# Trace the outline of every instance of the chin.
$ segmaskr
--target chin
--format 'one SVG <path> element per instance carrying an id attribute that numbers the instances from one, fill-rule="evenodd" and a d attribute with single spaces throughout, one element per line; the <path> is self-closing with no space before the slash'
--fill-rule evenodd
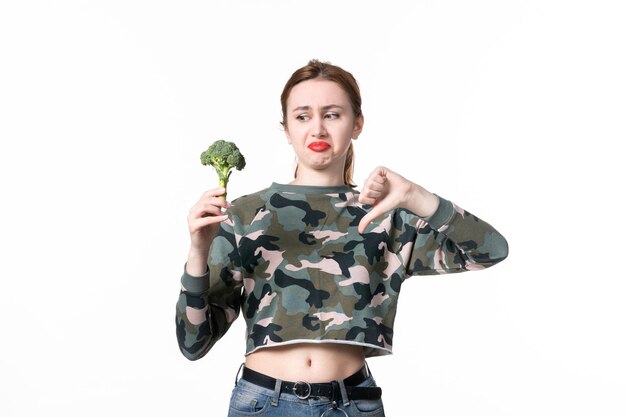
<path id="1" fill-rule="evenodd" d="M 321 169 L 325 169 L 331 166 L 332 162 L 333 161 L 328 158 L 322 158 L 324 159 L 319 159 L 310 161 L 309 160 L 307 165 L 312 169 L 317 169 L 315 170 Z"/>

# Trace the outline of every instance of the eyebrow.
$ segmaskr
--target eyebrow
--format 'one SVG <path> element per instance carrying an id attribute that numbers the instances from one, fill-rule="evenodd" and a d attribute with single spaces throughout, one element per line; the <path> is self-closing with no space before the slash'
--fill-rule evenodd
<path id="1" fill-rule="evenodd" d="M 322 107 L 321 109 L 324 111 L 331 110 L 329 109 L 336 108 L 343 109 L 343 107 L 339 105 L 334 104 L 330 104 Z M 307 105 L 303 105 L 305 106 L 299 106 L 293 109 L 292 112 L 302 111 L 306 111 L 311 110 L 311 107 Z"/>

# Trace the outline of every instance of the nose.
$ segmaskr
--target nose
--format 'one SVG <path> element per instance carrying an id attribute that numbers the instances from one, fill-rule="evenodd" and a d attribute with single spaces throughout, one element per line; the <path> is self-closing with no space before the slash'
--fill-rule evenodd
<path id="1" fill-rule="evenodd" d="M 320 137 L 324 137 L 328 134 L 325 128 L 323 118 L 317 118 L 314 123 L 312 133 L 313 137 L 320 138 Z"/>

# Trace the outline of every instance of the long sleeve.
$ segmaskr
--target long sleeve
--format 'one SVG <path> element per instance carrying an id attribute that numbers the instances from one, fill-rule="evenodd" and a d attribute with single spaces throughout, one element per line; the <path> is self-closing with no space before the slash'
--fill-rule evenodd
<path id="1" fill-rule="evenodd" d="M 407 261 L 406 276 L 417 275 L 427 275 L 453 273 L 487 268 L 500 262 L 508 256 L 508 244 L 505 238 L 489 224 L 445 199 L 439 197 L 440 203 L 436 212 L 428 218 L 421 218 L 409 212 L 398 213 L 402 218 L 396 219 L 396 224 L 403 224 L 403 232 L 395 239 L 401 246 L 401 252 Z"/>
<path id="2" fill-rule="evenodd" d="M 203 276 L 195 277 L 188 274 L 185 269 L 181 278 L 181 289 L 176 307 L 176 331 L 179 347 L 183 355 L 190 360 L 196 360 L 202 358 L 226 332 L 240 313 L 242 280 L 241 267 L 233 225 L 230 219 L 220 223 L 220 228 L 210 247 L 208 261 L 208 271 Z"/>

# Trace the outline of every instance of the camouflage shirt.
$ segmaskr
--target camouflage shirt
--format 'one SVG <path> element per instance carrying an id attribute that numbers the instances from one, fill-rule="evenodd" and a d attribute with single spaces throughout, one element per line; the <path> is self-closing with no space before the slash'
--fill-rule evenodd
<path id="1" fill-rule="evenodd" d="M 300 342 L 332 342 L 363 346 L 366 357 L 392 353 L 393 327 L 401 285 L 408 276 L 452 273 L 486 268 L 503 260 L 508 254 L 507 240 L 490 225 L 441 197 L 438 209 L 429 218 L 422 218 L 405 209 L 396 209 L 377 217 L 361 235 L 356 228 L 369 207 L 358 202 L 358 191 L 346 186 L 298 186 L 273 183 L 269 188 L 236 199 L 228 211 L 229 219 L 222 223 L 209 251 L 208 272 L 198 278 L 184 272 L 176 313 L 177 338 L 182 353 L 190 360 L 200 359 L 224 335 L 241 311 L 247 323 L 246 354 L 265 347 Z"/>

